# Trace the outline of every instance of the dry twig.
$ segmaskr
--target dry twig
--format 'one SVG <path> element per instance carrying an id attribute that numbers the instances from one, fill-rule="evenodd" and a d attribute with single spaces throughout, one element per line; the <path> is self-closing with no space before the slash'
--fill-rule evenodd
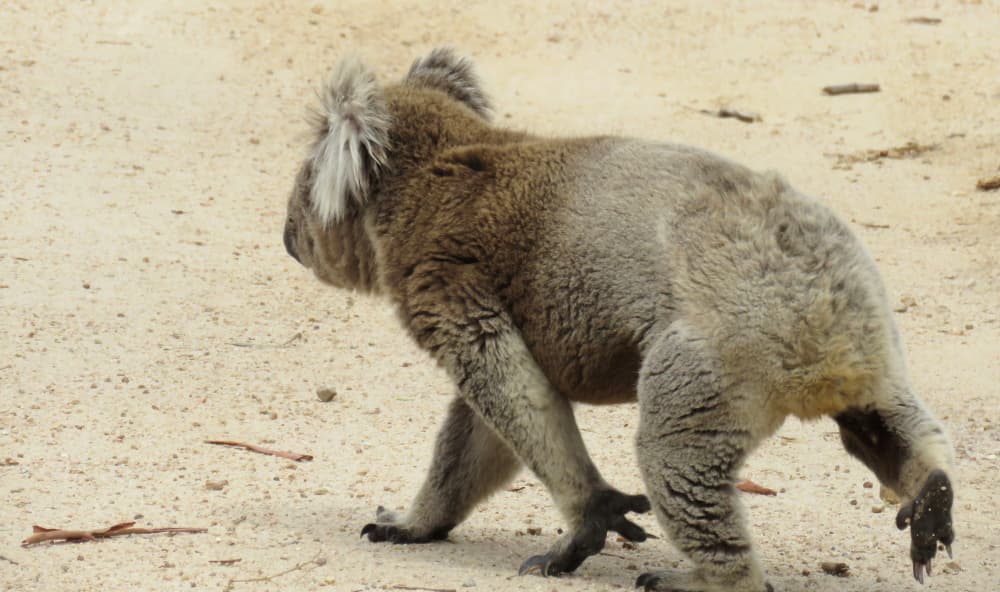
<path id="1" fill-rule="evenodd" d="M 749 480 L 744 480 L 736 484 L 737 489 L 743 492 L 762 495 L 773 496 L 777 495 L 776 491 L 758 484 Z"/>
<path id="2" fill-rule="evenodd" d="M 127 522 L 114 525 L 106 529 L 90 530 L 75 530 L 55 529 L 43 527 L 37 525 L 33 526 L 33 534 L 22 541 L 22 546 L 26 547 L 46 541 L 61 541 L 65 542 L 74 541 L 92 541 L 100 538 L 136 534 L 180 533 L 200 533 L 207 532 L 207 528 L 133 528 L 134 522 Z"/>
<path id="3" fill-rule="evenodd" d="M 220 440 L 209 440 L 204 443 L 224 446 L 239 447 L 255 452 L 267 455 L 271 455 L 296 461 L 309 461 L 313 460 L 313 456 L 308 454 L 303 454 L 285 451 L 274 450 L 240 442 Z"/>
<path id="4" fill-rule="evenodd" d="M 880 88 L 879 84 L 851 83 L 852 84 L 834 85 L 823 87 L 822 91 L 826 94 L 832 96 L 847 94 L 870 93 L 879 92 Z"/>
<path id="5" fill-rule="evenodd" d="M 837 158 L 837 162 L 834 168 L 849 169 L 854 163 L 876 162 L 886 159 L 893 159 L 898 160 L 916 157 L 939 148 L 937 144 L 924 145 L 911 141 L 901 146 L 882 149 L 866 150 L 851 154 L 826 154 Z"/>
<path id="6" fill-rule="evenodd" d="M 221 565 L 232 565 L 236 563 L 243 561 L 241 558 L 232 558 L 234 559 L 213 560 L 209 560 L 209 564 L 210 563 Z"/>
<path id="7" fill-rule="evenodd" d="M 715 111 L 711 110 L 701 109 L 698 111 L 704 114 L 722 118 L 733 118 L 746 123 L 752 123 L 762 121 L 762 117 L 758 113 L 727 109 L 723 108 Z"/>
<path id="8" fill-rule="evenodd" d="M 943 19 L 935 17 L 918 16 L 916 17 L 907 18 L 905 22 L 913 24 L 934 25 L 940 24 Z"/>
<path id="9" fill-rule="evenodd" d="M 249 342 L 241 342 L 233 341 L 225 342 L 229 345 L 237 347 L 263 349 L 272 349 L 285 348 L 289 347 L 303 336 L 301 332 L 297 332 L 284 342 L 280 344 L 260 344 Z"/>
<path id="10" fill-rule="evenodd" d="M 885 224 L 866 222 L 859 221 L 852 219 L 852 222 L 864 227 L 874 229 L 886 229 L 890 228 L 890 224 Z"/>
<path id="11" fill-rule="evenodd" d="M 0 560 L 5 561 L 14 565 L 19 565 L 19 563 L 2 555 L 0 555 Z"/>
<path id="12" fill-rule="evenodd" d="M 222 591 L 227 592 L 231 592 L 235 583 L 269 582 L 275 579 L 296 571 L 301 570 L 310 565 L 317 567 L 325 565 L 326 559 L 322 557 L 322 550 L 313 558 L 307 561 L 298 563 L 292 567 L 276 574 L 252 578 L 238 579 L 230 579 Z"/>

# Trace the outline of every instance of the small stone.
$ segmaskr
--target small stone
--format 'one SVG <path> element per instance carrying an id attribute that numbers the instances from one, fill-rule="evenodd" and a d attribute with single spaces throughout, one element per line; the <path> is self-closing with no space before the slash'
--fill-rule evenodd
<path id="1" fill-rule="evenodd" d="M 877 514 L 879 514 L 883 512 L 885 508 L 881 505 L 876 505 L 871 508 L 871 512 Z"/>
<path id="2" fill-rule="evenodd" d="M 846 563 L 838 562 L 824 562 L 820 564 L 823 572 L 830 575 L 838 577 L 847 577 L 849 574 L 849 567 Z"/>
<path id="3" fill-rule="evenodd" d="M 542 531 L 543 530 L 539 527 L 528 527 L 526 530 L 529 535 L 536 536 L 541 535 Z"/>
<path id="4" fill-rule="evenodd" d="M 863 484 L 863 488 L 868 489 L 874 488 L 873 487 L 873 483 L 870 481 L 865 481 Z"/>
<path id="5" fill-rule="evenodd" d="M 958 561 L 950 561 L 944 565 L 943 569 L 944 573 L 958 573 L 964 570 L 963 569 Z"/>
<path id="6" fill-rule="evenodd" d="M 900 503 L 900 499 L 898 495 L 892 490 L 888 488 L 883 485 L 880 488 L 879 496 L 881 500 L 890 505 L 896 505 Z"/>
<path id="7" fill-rule="evenodd" d="M 224 489 L 228 484 L 228 480 L 216 481 L 207 480 L 205 483 L 205 489 L 215 491 L 219 491 Z"/>
<path id="8" fill-rule="evenodd" d="M 322 402 L 328 402 L 334 399 L 337 395 L 336 389 L 332 388 L 321 388 L 316 391 L 318 399 Z"/>

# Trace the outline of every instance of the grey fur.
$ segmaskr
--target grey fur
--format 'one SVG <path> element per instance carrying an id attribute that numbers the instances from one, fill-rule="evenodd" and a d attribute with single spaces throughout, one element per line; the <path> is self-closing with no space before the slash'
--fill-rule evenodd
<path id="1" fill-rule="evenodd" d="M 285 247 L 324 282 L 385 295 L 395 306 L 406 329 L 451 375 L 459 392 L 439 435 L 431 470 L 410 511 L 401 516 L 381 510 L 363 532 L 372 541 L 424 542 L 441 538 L 524 463 L 543 481 L 566 520 L 567 532 L 544 554 L 527 559 L 521 569 L 549 574 L 572 571 L 603 546 L 608 531 L 639 542 L 648 535 L 625 515 L 654 509 L 663 529 L 695 565 L 694 571 L 645 573 L 637 583 L 648 590 L 760 592 L 769 588 L 753 549 L 733 483 L 745 458 L 790 415 L 806 419 L 834 416 L 840 424 L 846 447 L 906 500 L 899 524 L 911 524 L 914 575 L 929 569 L 938 542 L 951 545 L 951 447 L 941 425 L 923 407 L 908 384 L 902 350 L 876 266 L 848 227 L 826 208 L 792 188 L 774 173 L 758 173 L 702 149 L 623 138 L 544 139 L 490 126 L 462 93 L 441 93 L 426 73 L 454 67 L 453 54 L 437 52 L 417 63 L 403 82 L 381 89 L 393 142 L 385 174 L 371 187 L 369 198 L 329 224 L 318 218 L 307 198 L 317 182 L 307 159 L 290 198 Z M 569 402 L 604 404 L 639 400 L 638 458 L 650 499 L 618 492 L 603 479 L 584 446 Z"/>
<path id="2" fill-rule="evenodd" d="M 414 61 L 406 77 L 407 82 L 441 90 L 467 106 L 485 119 L 490 119 L 492 108 L 490 100 L 483 90 L 473 63 L 467 58 L 457 55 L 453 49 L 448 47 L 440 47 L 432 50 L 430 54 Z"/>

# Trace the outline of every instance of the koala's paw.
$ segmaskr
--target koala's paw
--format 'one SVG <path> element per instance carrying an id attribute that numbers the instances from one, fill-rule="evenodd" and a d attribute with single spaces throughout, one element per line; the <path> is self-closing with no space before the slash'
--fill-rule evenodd
<path id="1" fill-rule="evenodd" d="M 448 534 L 452 527 L 419 528 L 392 511 L 379 506 L 376 512 L 376 521 L 365 525 L 360 532 L 362 537 L 366 536 L 370 542 L 388 542 L 396 544 L 422 544 L 446 539 Z"/>
<path id="2" fill-rule="evenodd" d="M 615 490 L 605 490 L 594 494 L 587 504 L 579 527 L 572 532 L 565 535 L 545 554 L 531 557 L 523 562 L 519 570 L 519 575 L 536 572 L 543 576 L 558 575 L 574 571 L 587 557 L 599 553 L 604 546 L 608 531 L 617 532 L 630 541 L 637 542 L 645 541 L 648 537 L 647 533 L 639 526 L 627 519 L 625 515 L 630 512 L 644 513 L 650 510 L 650 501 L 643 495 L 627 495 Z"/>
<path id="3" fill-rule="evenodd" d="M 635 588 L 640 588 L 647 592 L 713 592 L 717 590 L 752 590 L 755 588 L 734 588 L 728 585 L 724 587 L 712 586 L 708 584 L 693 572 L 686 572 L 670 570 L 644 573 L 638 577 L 635 583 Z M 757 585 L 758 592 L 774 592 L 773 588 L 770 583 L 765 582 L 762 589 Z"/>
<path id="4" fill-rule="evenodd" d="M 953 501 L 953 489 L 950 481 L 945 473 L 936 469 L 928 476 L 922 489 L 912 501 L 901 509 L 896 518 L 897 527 L 901 529 L 911 528 L 911 547 L 910 551 L 914 577 L 919 583 L 924 583 L 924 572 L 929 577 L 932 572 L 932 559 L 936 555 L 938 543 L 944 546 L 950 558 L 952 554 L 951 546 L 954 540 L 951 512 Z"/>

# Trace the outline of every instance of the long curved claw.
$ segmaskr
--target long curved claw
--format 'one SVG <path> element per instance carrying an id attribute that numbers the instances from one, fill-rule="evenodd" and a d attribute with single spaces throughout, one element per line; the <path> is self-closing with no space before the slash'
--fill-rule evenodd
<path id="1" fill-rule="evenodd" d="M 376 529 L 376 523 L 368 523 L 361 529 L 360 537 L 363 538 L 369 533 Z"/>
<path id="2" fill-rule="evenodd" d="M 917 561 L 913 561 L 913 576 L 920 584 L 924 584 L 924 578 L 923 571 L 924 563 Z"/>
<path id="3" fill-rule="evenodd" d="M 953 559 L 953 557 L 952 548 L 950 544 L 946 544 L 945 547 L 949 559 Z"/>
<path id="4" fill-rule="evenodd" d="M 538 570 L 541 576 L 547 577 L 550 575 L 549 568 L 551 564 L 552 558 L 548 553 L 544 555 L 538 555 L 530 557 L 523 562 L 518 571 L 518 575 L 521 576 Z"/>

